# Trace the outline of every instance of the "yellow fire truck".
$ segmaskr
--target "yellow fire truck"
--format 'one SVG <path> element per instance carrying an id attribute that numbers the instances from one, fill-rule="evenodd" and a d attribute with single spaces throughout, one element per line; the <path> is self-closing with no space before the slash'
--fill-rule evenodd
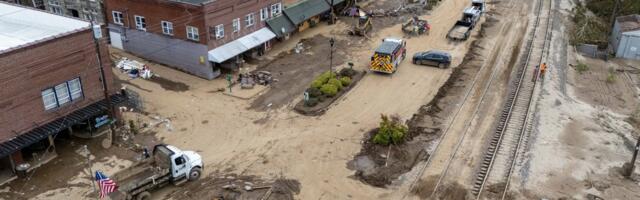
<path id="1" fill-rule="evenodd" d="M 402 60 L 406 59 L 406 41 L 401 39 L 391 38 L 385 38 L 380 46 L 376 50 L 374 54 L 371 58 L 370 70 L 372 71 L 386 73 L 390 74 L 395 72 L 400 64 Z"/>

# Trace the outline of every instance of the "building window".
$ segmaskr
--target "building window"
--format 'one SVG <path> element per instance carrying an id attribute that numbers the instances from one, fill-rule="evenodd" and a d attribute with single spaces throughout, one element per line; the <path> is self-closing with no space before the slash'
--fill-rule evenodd
<path id="1" fill-rule="evenodd" d="M 161 24 L 163 33 L 166 35 L 173 35 L 173 24 L 170 22 L 166 21 L 162 21 Z"/>
<path id="2" fill-rule="evenodd" d="M 220 39 L 224 37 L 224 25 L 222 24 L 215 26 L 215 33 L 216 39 Z"/>
<path id="3" fill-rule="evenodd" d="M 254 25 L 255 21 L 254 20 L 254 13 L 251 13 L 245 16 L 246 27 Z"/>
<path id="4" fill-rule="evenodd" d="M 48 1 L 49 5 L 57 6 L 61 6 L 60 5 L 59 1 L 55 0 L 50 0 Z"/>
<path id="5" fill-rule="evenodd" d="M 135 15 L 134 18 L 135 19 L 136 29 L 144 31 L 146 31 L 146 22 L 144 17 L 142 16 Z"/>
<path id="6" fill-rule="evenodd" d="M 187 38 L 195 41 L 199 41 L 199 36 L 198 29 L 195 27 L 191 26 L 187 26 Z"/>
<path id="7" fill-rule="evenodd" d="M 241 19 L 237 18 L 233 20 L 233 32 L 239 32 L 241 27 L 240 20 Z"/>
<path id="8" fill-rule="evenodd" d="M 62 8 L 55 6 L 51 6 L 51 12 L 58 15 L 63 15 L 64 13 L 62 9 Z"/>
<path id="9" fill-rule="evenodd" d="M 45 110 L 49 110 L 57 107 L 58 106 L 54 90 L 50 88 L 50 89 L 43 90 L 42 93 L 41 93 L 45 109 Z"/>
<path id="10" fill-rule="evenodd" d="M 281 3 L 278 3 L 271 5 L 271 11 L 272 17 L 274 17 L 278 16 L 281 12 L 282 11 L 281 8 Z"/>
<path id="11" fill-rule="evenodd" d="M 71 97 L 71 100 L 75 100 L 79 99 L 83 97 L 82 89 L 80 80 L 81 79 L 77 78 L 67 82 L 69 88 L 69 92 Z"/>
<path id="12" fill-rule="evenodd" d="M 269 15 L 268 10 L 268 8 L 262 8 L 260 11 L 260 17 L 261 21 L 263 21 L 267 19 Z"/>
<path id="13" fill-rule="evenodd" d="M 123 25 L 123 16 L 122 12 L 112 11 L 113 21 L 114 23 L 119 25 Z"/>
<path id="14" fill-rule="evenodd" d="M 79 78 L 76 78 L 69 81 L 59 84 L 52 88 L 45 89 L 41 93 L 45 110 L 48 110 L 59 107 L 72 101 L 77 100 L 83 97 L 81 82 Z"/>

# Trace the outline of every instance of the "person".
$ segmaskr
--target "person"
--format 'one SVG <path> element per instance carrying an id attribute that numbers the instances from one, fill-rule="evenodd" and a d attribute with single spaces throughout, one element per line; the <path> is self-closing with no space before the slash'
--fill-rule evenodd
<path id="1" fill-rule="evenodd" d="M 540 77 L 543 78 L 544 78 L 544 77 L 547 67 L 546 63 L 543 63 L 540 68 Z"/>
<path id="2" fill-rule="evenodd" d="M 143 150 L 142 155 L 143 153 L 142 157 L 143 155 L 143 159 L 146 159 L 150 157 L 150 155 L 147 148 L 145 147 Z"/>
<path id="3" fill-rule="evenodd" d="M 540 65 L 536 65 L 534 71 L 533 70 L 533 75 L 532 82 L 535 82 L 536 81 L 539 70 Z"/>

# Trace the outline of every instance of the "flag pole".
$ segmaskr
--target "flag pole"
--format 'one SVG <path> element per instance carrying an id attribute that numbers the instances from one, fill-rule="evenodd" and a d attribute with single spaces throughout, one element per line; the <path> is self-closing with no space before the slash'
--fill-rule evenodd
<path id="1" fill-rule="evenodd" d="M 94 193 L 97 192 L 95 184 L 95 182 L 92 168 L 92 164 L 90 158 L 90 154 L 91 154 L 89 150 L 88 149 L 87 145 L 84 145 L 84 148 L 87 153 L 87 159 L 89 167 L 89 172 L 90 180 L 92 184 L 92 186 Z"/>

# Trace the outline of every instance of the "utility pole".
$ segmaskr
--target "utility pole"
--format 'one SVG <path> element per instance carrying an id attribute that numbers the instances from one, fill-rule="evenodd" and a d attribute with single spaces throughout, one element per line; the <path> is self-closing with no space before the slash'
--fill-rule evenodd
<path id="1" fill-rule="evenodd" d="M 108 91 L 108 86 L 104 70 L 99 43 L 100 43 L 99 39 L 102 37 L 102 33 L 100 25 L 95 25 L 95 22 L 92 22 L 91 24 L 94 35 L 93 34 L 93 39 L 95 47 L 101 80 L 103 88 L 104 100 L 108 108 L 108 115 L 111 120 L 115 120 L 115 115 L 113 107 Z M 111 144 L 113 144 L 115 139 L 115 130 L 112 122 L 108 123 L 110 131 L 109 137 L 111 138 Z"/>
<path id="2" fill-rule="evenodd" d="M 329 70 L 330 76 L 331 78 L 333 73 L 332 70 L 332 65 L 333 61 L 332 63 L 333 57 L 333 47 L 335 42 L 333 37 L 331 37 L 329 43 L 330 41 L 330 63 Z"/>
<path id="3" fill-rule="evenodd" d="M 632 175 L 635 167 L 635 163 L 637 158 L 637 156 L 640 150 L 640 137 L 638 137 L 637 143 L 635 147 L 631 162 L 630 163 L 630 168 L 629 166 L 628 170 L 625 175 L 628 177 Z"/>
<path id="4" fill-rule="evenodd" d="M 330 15 L 331 24 L 335 24 L 334 9 L 334 0 L 331 0 L 331 6 L 330 4 L 331 8 Z"/>
<path id="5" fill-rule="evenodd" d="M 97 192 L 95 184 L 94 174 L 93 173 L 91 160 L 90 158 L 91 154 L 87 146 L 88 145 L 84 145 L 83 147 L 87 154 L 87 163 L 89 166 L 89 175 L 90 179 L 89 180 L 91 181 L 93 190 L 94 190 L 94 193 Z"/>

